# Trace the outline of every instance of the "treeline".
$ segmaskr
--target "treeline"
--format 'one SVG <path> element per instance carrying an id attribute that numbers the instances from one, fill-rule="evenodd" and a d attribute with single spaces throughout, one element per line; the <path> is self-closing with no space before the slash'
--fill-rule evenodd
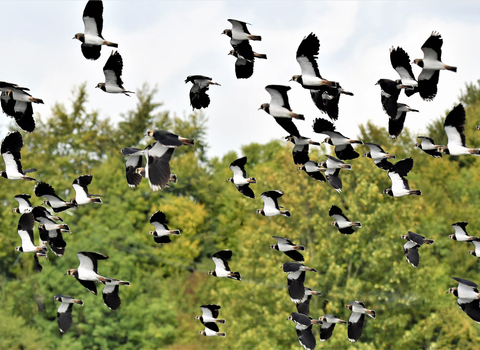
<path id="1" fill-rule="evenodd" d="M 377 143 L 399 159 L 413 156 L 414 166 L 408 177 L 412 188 L 423 190 L 423 196 L 393 198 L 380 193 L 391 184 L 387 174 L 375 166 L 371 159 L 361 157 L 352 161 L 352 170 L 340 172 L 344 192 L 338 193 L 326 183 L 315 181 L 293 164 L 290 145 L 282 141 L 243 146 L 241 155 L 231 151 L 221 158 L 207 159 L 206 116 L 196 112 L 182 119 L 161 110 L 161 103 L 155 102 L 155 90 L 145 86 L 137 93 L 137 107 L 123 116 L 123 121 L 117 125 L 87 109 L 85 86 L 75 90 L 72 106 L 57 104 L 49 117 L 40 120 L 34 133 L 25 135 L 22 162 L 25 168 L 36 167 L 36 179 L 50 183 L 63 197 L 72 198 L 72 181 L 81 174 L 93 174 L 90 192 L 103 194 L 104 205 L 87 205 L 61 215 L 73 233 L 63 235 L 68 244 L 63 258 L 49 253 L 49 261 L 41 260 L 43 272 L 34 273 L 32 256 L 13 251 L 21 240 L 16 232 L 19 216 L 11 211 L 18 203 L 12 198 L 19 193 L 31 193 L 33 205 L 40 205 L 43 200 L 34 196 L 32 182 L 0 180 L 2 230 L 0 234 L 0 347 L 6 349 L 234 349 L 300 349 L 293 323 L 286 320 L 295 307 L 288 296 L 286 275 L 279 267 L 289 259 L 284 254 L 269 248 L 275 241 L 271 235 L 286 237 L 305 246 L 305 264 L 319 271 L 307 275 L 305 285 L 324 294 L 311 298 L 311 318 L 330 313 L 347 320 L 351 313 L 343 307 L 353 300 L 363 300 L 368 307 L 377 311 L 377 319 L 367 319 L 362 338 L 355 344 L 349 344 L 345 325 L 338 325 L 331 339 L 316 348 L 329 349 L 477 349 L 480 338 L 479 326 L 462 312 L 453 296 L 444 292 L 456 283 L 451 277 L 456 276 L 480 282 L 479 259 L 466 253 L 473 246 L 447 239 L 453 222 L 468 221 L 469 234 L 475 235 L 480 228 L 479 208 L 480 166 L 475 156 L 432 158 L 414 147 L 416 134 L 406 129 L 396 141 L 390 139 L 384 127 L 368 124 L 361 127 L 360 140 Z M 172 172 L 178 174 L 179 182 L 160 193 L 151 192 L 146 180 L 136 189 L 129 189 L 125 179 L 125 160 L 119 151 L 122 147 L 138 146 L 144 132 L 152 128 L 165 129 L 196 140 L 196 146 L 178 148 L 171 162 Z M 77 251 L 99 251 L 111 257 L 99 264 L 99 274 L 131 281 L 131 286 L 120 288 L 121 308 L 113 313 L 104 305 L 101 295 L 94 296 L 64 272 L 78 266 Z M 467 110 L 467 144 L 480 147 L 480 132 L 474 129 L 480 118 L 480 85 L 470 84 L 460 98 Z M 226 338 L 209 338 L 198 335 L 203 326 L 194 317 L 200 313 L 200 304 L 220 304 Z M 243 155 L 248 157 L 247 172 L 259 182 L 251 185 L 257 199 L 244 198 L 227 179 L 231 174 L 229 163 Z M 72 330 L 61 336 L 55 319 L 58 303 L 51 300 L 55 294 L 66 294 L 85 301 L 84 307 L 74 307 Z M 420 266 L 416 270 L 405 259 L 401 236 L 410 230 L 436 240 L 434 245 L 420 249 Z M 286 193 L 279 202 L 293 213 L 291 218 L 255 216 L 255 210 L 263 206 L 260 193 L 278 188 Z M 148 232 L 153 229 L 148 219 L 157 210 L 165 211 L 171 228 L 183 230 L 170 244 L 156 245 Z M 207 271 L 215 268 L 210 256 L 221 248 L 234 251 L 230 267 L 243 275 L 240 282 L 207 276 Z M 361 221 L 363 227 L 351 236 L 342 235 L 332 226 L 328 211 L 333 204 L 341 207 L 350 219 Z M 439 144 L 447 143 L 443 128 L 444 115 L 429 127 L 429 135 Z M 324 160 L 327 148 L 311 148 L 310 159 L 317 161 Z"/>

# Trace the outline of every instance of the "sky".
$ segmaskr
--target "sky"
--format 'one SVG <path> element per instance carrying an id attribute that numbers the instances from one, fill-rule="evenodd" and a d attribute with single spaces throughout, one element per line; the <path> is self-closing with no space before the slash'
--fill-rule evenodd
<path id="1" fill-rule="evenodd" d="M 209 89 L 210 105 L 204 112 L 208 118 L 207 129 L 208 156 L 219 156 L 253 142 L 266 143 L 273 139 L 283 139 L 288 134 L 259 106 L 271 100 L 264 87 L 271 84 L 290 85 L 289 100 L 293 111 L 305 115 L 305 121 L 295 121 L 301 134 L 320 142 L 325 136 L 313 133 L 312 125 L 315 118 L 329 118 L 315 107 L 307 90 L 289 79 L 301 72 L 295 58 L 298 46 L 303 38 L 313 31 L 320 39 L 319 68 L 323 78 L 340 82 L 343 88 L 354 93 L 354 97 L 342 96 L 336 130 L 353 139 L 359 132 L 358 126 L 370 122 L 387 128 L 389 121 L 380 104 L 380 87 L 374 84 L 381 78 L 398 79 L 390 63 L 389 48 L 400 45 L 413 59 L 423 57 L 421 47 L 432 31 L 438 31 L 443 36 L 442 62 L 458 67 L 457 73 L 441 71 L 437 95 L 432 102 L 423 101 L 417 94 L 409 98 L 402 93 L 398 100 L 421 112 L 408 115 L 405 125 L 417 135 L 426 135 L 426 125 L 452 109 L 466 83 L 476 82 L 480 77 L 479 61 L 480 1 L 196 1 L 111 1 L 105 0 L 103 38 L 119 44 L 118 50 L 123 58 L 123 80 L 125 89 L 136 91 L 146 83 L 158 89 L 155 100 L 164 104 L 161 108 L 181 117 L 190 113 L 189 91 L 192 84 L 183 82 L 188 75 L 199 74 L 208 76 L 221 85 Z M 102 69 L 112 49 L 103 46 L 101 57 L 96 61 L 86 60 L 81 53 L 79 40 L 71 40 L 76 33 L 83 32 L 82 12 L 87 1 L 0 1 L 0 45 L 1 49 L 0 80 L 28 87 L 33 96 L 44 100 L 45 105 L 33 105 L 36 117 L 47 117 L 55 103 L 62 103 L 69 109 L 74 87 L 86 82 L 88 96 L 87 111 L 96 110 L 104 117 L 118 123 L 129 110 L 134 110 L 137 102 L 135 97 L 106 93 L 94 87 L 105 80 Z M 248 22 L 251 34 L 262 35 L 262 41 L 251 42 L 254 51 L 268 55 L 268 60 L 255 60 L 255 73 L 248 79 L 236 79 L 234 69 L 235 58 L 228 55 L 231 48 L 228 37 L 220 34 L 230 26 L 229 18 Z M 0 113 L 0 137 L 4 137 L 11 119 Z M 422 69 L 414 65 L 413 71 L 417 76 Z M 119 148 L 136 145 L 119 145 Z M 138 135 L 139 143 L 144 135 Z"/>

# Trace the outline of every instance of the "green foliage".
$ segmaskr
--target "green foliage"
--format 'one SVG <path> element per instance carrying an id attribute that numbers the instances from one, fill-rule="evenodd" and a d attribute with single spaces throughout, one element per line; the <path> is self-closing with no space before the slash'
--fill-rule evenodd
<path id="1" fill-rule="evenodd" d="M 457 307 L 455 297 L 444 292 L 457 283 L 450 277 L 457 276 L 478 282 L 478 258 L 466 253 L 471 245 L 447 239 L 453 222 L 468 221 L 470 234 L 477 235 L 480 220 L 476 215 L 480 202 L 480 165 L 474 156 L 433 158 L 415 148 L 415 134 L 405 129 L 399 138 L 391 141 L 385 129 L 369 123 L 360 127 L 360 139 L 379 144 L 398 159 L 413 157 L 414 166 L 408 177 L 411 188 L 422 190 L 423 195 L 394 198 L 380 194 L 391 185 L 387 173 L 376 167 L 371 159 L 361 157 L 351 161 L 352 171 L 342 170 L 343 192 L 338 194 L 329 184 L 315 181 L 293 163 L 291 153 L 292 146 L 282 140 L 244 146 L 241 155 L 231 151 L 220 158 L 206 159 L 206 116 L 199 112 L 180 118 L 159 110 L 161 103 L 155 102 L 156 89 L 145 86 L 137 93 L 138 103 L 135 110 L 127 112 L 122 122 L 115 126 L 86 109 L 87 97 L 83 85 L 74 90 L 71 111 L 62 105 L 54 106 L 51 117 L 39 122 L 35 132 L 24 136 L 23 166 L 38 168 L 37 178 L 51 184 L 64 199 L 72 198 L 71 183 L 79 174 L 90 173 L 94 176 L 89 192 L 101 194 L 104 203 L 87 205 L 60 214 L 73 231 L 63 235 L 68 244 L 63 258 L 49 253 L 49 260 L 42 259 L 43 273 L 34 273 L 32 254 L 18 254 L 13 248 L 21 243 L 16 231 L 19 215 L 12 212 L 15 194 L 30 193 L 35 206 L 43 201 L 33 195 L 33 182 L 0 180 L 0 213 L 3 229 L 0 233 L 0 348 L 11 349 L 208 349 L 300 349 L 293 323 L 286 320 L 295 307 L 288 297 L 286 275 L 279 267 L 290 258 L 268 247 L 276 242 L 271 236 L 287 237 L 304 246 L 305 265 L 318 269 L 317 273 L 307 272 L 305 285 L 324 294 L 312 297 L 310 309 L 314 319 L 328 312 L 347 320 L 350 314 L 344 306 L 354 300 L 361 300 L 378 314 L 376 319 L 367 319 L 363 335 L 357 344 L 348 343 L 346 325 L 338 324 L 331 339 L 316 347 L 327 349 L 477 349 L 480 336 L 478 326 Z M 179 182 L 159 193 L 151 192 L 145 179 L 135 190 L 128 187 L 125 178 L 125 160 L 118 151 L 122 147 L 146 145 L 143 135 L 149 128 L 162 128 L 195 140 L 195 146 L 177 148 L 171 162 L 172 172 L 178 174 Z M 111 312 L 103 303 L 100 284 L 97 296 L 92 295 L 71 276 L 64 276 L 67 269 L 78 266 L 78 251 L 98 251 L 111 257 L 99 263 L 100 275 L 131 281 L 131 286 L 120 286 L 121 308 Z M 222 305 L 220 316 L 228 321 L 219 328 L 227 333 L 227 338 L 202 337 L 197 334 L 204 327 L 193 317 L 200 313 L 200 305 L 210 303 Z M 259 182 L 250 185 L 256 195 L 255 200 L 245 197 L 226 179 L 232 176 L 228 165 L 243 154 L 248 157 L 246 172 Z M 84 306 L 73 305 L 73 328 L 62 336 L 55 321 L 58 304 L 51 299 L 55 294 L 65 294 L 84 300 Z M 478 86 L 471 85 L 460 99 L 466 106 L 467 116 L 466 135 L 468 144 L 478 146 L 475 124 L 479 114 Z M 420 247 L 420 265 L 416 270 L 405 260 L 401 236 L 410 230 L 435 240 L 435 244 Z M 264 206 L 259 194 L 274 189 L 284 190 L 285 195 L 279 199 L 280 204 L 291 211 L 292 218 L 256 216 L 255 210 Z M 166 213 L 170 228 L 183 231 L 169 244 L 157 245 L 148 232 L 154 229 L 148 219 L 157 209 Z M 242 274 L 242 282 L 206 275 L 214 266 L 211 255 L 222 249 L 233 250 L 231 269 Z M 353 235 L 342 235 L 332 226 L 328 211 L 333 204 L 339 206 L 350 219 L 361 221 L 362 225 Z M 442 116 L 429 127 L 430 135 L 440 144 L 445 142 Z M 311 147 L 310 158 L 321 162 L 330 150 L 323 147 Z M 368 148 L 361 146 L 356 150 L 362 154 Z M 318 338 L 318 325 L 313 329 Z"/>

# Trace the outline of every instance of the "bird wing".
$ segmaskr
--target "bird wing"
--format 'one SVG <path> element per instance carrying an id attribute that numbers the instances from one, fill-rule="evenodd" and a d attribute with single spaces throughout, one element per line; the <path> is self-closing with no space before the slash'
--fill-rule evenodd
<path id="1" fill-rule="evenodd" d="M 422 46 L 421 48 L 424 54 L 424 59 L 428 59 L 441 61 L 441 49 L 443 42 L 443 40 L 438 32 L 432 32 L 431 36 L 430 36 Z"/>
<path id="2" fill-rule="evenodd" d="M 148 171 L 148 177 L 152 190 L 156 186 L 160 186 L 160 189 L 166 186 L 170 178 L 171 172 L 169 162 L 174 152 L 174 148 L 169 148 L 164 146 L 158 142 L 154 142 L 156 143 L 147 151 L 147 162 L 146 167 Z"/>
<path id="3" fill-rule="evenodd" d="M 311 324 L 308 328 L 301 330 L 297 328 L 296 329 L 298 339 L 300 343 L 304 348 L 308 350 L 312 350 L 315 349 L 316 345 L 316 340 L 314 335 L 313 334 L 312 330 L 312 326 Z"/>
<path id="4" fill-rule="evenodd" d="M 274 116 L 275 121 L 286 131 L 290 134 L 295 136 L 300 138 L 300 134 L 296 126 L 293 122 L 291 118 L 275 117 Z"/>
<path id="5" fill-rule="evenodd" d="M 333 123 L 332 122 L 322 118 L 316 118 L 314 121 L 313 127 L 313 131 L 316 133 L 324 133 L 330 131 L 334 132 L 335 131 L 335 127 Z"/>
<path id="6" fill-rule="evenodd" d="M 283 195 L 283 191 L 278 190 L 275 190 L 271 191 L 267 191 L 261 194 L 261 197 L 264 202 L 264 207 L 273 207 L 277 209 L 279 209 L 278 203 L 277 199 Z"/>
<path id="7" fill-rule="evenodd" d="M 103 2 L 96 0 L 89 0 L 86 5 L 83 14 L 83 19 L 85 28 L 84 33 L 85 34 L 102 37 L 103 23 Z"/>
<path id="8" fill-rule="evenodd" d="M 59 307 L 57 311 L 57 321 L 60 331 L 63 333 L 67 332 L 71 327 L 73 323 L 72 319 L 72 315 L 73 303 L 70 303 L 62 302 Z"/>
<path id="9" fill-rule="evenodd" d="M 406 158 L 401 160 L 394 164 L 392 170 L 389 172 L 394 172 L 398 174 L 403 177 L 403 176 L 407 176 L 408 172 L 413 168 L 413 160 L 410 156 L 410 158 Z"/>
<path id="10" fill-rule="evenodd" d="M 33 230 L 34 226 L 34 215 L 31 213 L 26 213 L 21 215 L 18 225 L 18 229 L 17 231 L 22 241 L 22 247 L 30 247 L 34 246 L 34 234 Z"/>
<path id="11" fill-rule="evenodd" d="M 466 140 L 464 131 L 464 127 L 466 120 L 466 115 L 465 110 L 462 104 L 458 104 L 447 116 L 444 123 L 444 128 L 448 139 L 448 143 L 454 143 L 466 147 Z"/>
<path id="12" fill-rule="evenodd" d="M 246 196 L 250 198 L 255 198 L 255 195 L 253 191 L 249 186 L 249 184 L 245 184 L 247 185 L 237 186 L 236 184 L 236 187 L 240 193 L 241 193 Z"/>
<path id="13" fill-rule="evenodd" d="M 234 176 L 239 176 L 245 178 L 247 178 L 247 174 L 244 168 L 245 165 L 247 161 L 247 157 L 243 157 L 237 159 L 230 164 L 230 168 L 234 174 Z"/>
<path id="14" fill-rule="evenodd" d="M 96 273 L 99 273 L 97 272 L 98 264 L 98 260 L 103 260 L 108 259 L 108 256 L 103 254 L 92 252 L 78 252 L 77 256 L 80 262 L 79 267 L 83 269 L 92 270 Z"/>
<path id="15" fill-rule="evenodd" d="M 315 34 L 311 33 L 306 37 L 304 38 L 297 49 L 296 58 L 301 68 L 301 75 L 307 75 L 321 77 L 316 60 L 319 52 L 320 47 L 320 43 L 318 39 Z"/>
<path id="16" fill-rule="evenodd" d="M 350 160 L 355 159 L 359 157 L 359 153 L 355 151 L 352 145 L 350 144 L 345 144 L 343 145 L 336 145 L 334 148 L 335 153 L 338 158 L 342 160 Z"/>
<path id="17" fill-rule="evenodd" d="M 250 33 L 247 28 L 247 25 L 248 23 L 233 19 L 228 19 L 228 20 L 232 25 L 232 31 L 236 31 L 243 32 L 247 34 L 251 34 Z"/>
<path id="18" fill-rule="evenodd" d="M 214 262 L 216 267 L 215 270 L 225 271 L 229 272 L 230 270 L 229 266 L 227 261 L 219 257 L 216 257 L 215 255 L 211 257 Z"/>
<path id="19" fill-rule="evenodd" d="M 112 284 L 106 284 L 102 292 L 102 295 L 104 303 L 110 310 L 116 310 L 120 307 L 121 303 L 121 300 L 118 294 L 119 290 L 119 286 L 117 283 L 116 285 Z"/>
<path id="20" fill-rule="evenodd" d="M 365 314 L 363 313 L 352 312 L 352 314 L 349 319 L 348 326 L 348 337 L 350 342 L 356 342 L 361 336 L 362 335 L 365 316 Z"/>
<path id="21" fill-rule="evenodd" d="M 411 83 L 416 81 L 411 67 L 409 55 L 400 47 L 395 48 L 397 49 L 392 48 L 390 51 L 390 59 L 392 66 L 397 72 L 402 80 L 402 84 L 410 85 Z"/>
<path id="22" fill-rule="evenodd" d="M 264 89 L 270 94 L 271 98 L 270 104 L 273 105 L 281 106 L 289 110 L 291 110 L 288 99 L 287 90 L 288 92 L 291 88 L 290 86 L 276 85 L 269 85 Z"/>
<path id="23" fill-rule="evenodd" d="M 438 84 L 440 71 L 436 70 L 422 69 L 422 70 L 418 78 L 418 90 L 420 95 L 424 100 L 431 101 L 436 96 L 437 92 L 437 86 Z"/>
<path id="24" fill-rule="evenodd" d="M 108 59 L 104 67 L 103 66 L 103 70 L 105 77 L 105 83 L 109 85 L 114 85 L 122 87 L 123 83 L 121 79 L 122 72 L 123 66 L 123 61 L 121 56 L 117 51 L 113 52 Z"/>

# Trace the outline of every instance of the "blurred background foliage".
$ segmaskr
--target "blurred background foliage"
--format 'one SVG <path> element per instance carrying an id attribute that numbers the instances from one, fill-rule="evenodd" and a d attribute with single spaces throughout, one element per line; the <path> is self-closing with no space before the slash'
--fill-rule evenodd
<path id="1" fill-rule="evenodd" d="M 71 105 L 56 104 L 48 117 L 37 118 L 36 132 L 24 134 L 23 167 L 37 167 L 36 179 L 50 183 L 63 198 L 73 198 L 71 183 L 80 174 L 93 174 L 90 192 L 103 195 L 104 205 L 93 204 L 60 214 L 73 233 L 63 235 L 67 243 L 65 256 L 59 258 L 50 252 L 48 260 L 42 259 L 43 273 L 34 273 L 32 255 L 13 251 L 21 240 L 16 232 L 19 216 L 11 211 L 17 204 L 13 197 L 21 193 L 31 194 L 34 206 L 43 202 L 33 194 L 33 182 L 0 180 L 0 219 L 0 349 L 187 349 L 300 349 L 293 323 L 285 320 L 295 308 L 288 295 L 286 275 L 279 267 L 290 258 L 268 247 L 275 242 L 272 235 L 286 237 L 305 246 L 305 264 L 316 269 L 318 273 L 307 273 L 305 285 L 324 294 L 311 298 L 311 317 L 317 318 L 327 312 L 348 320 L 350 313 L 343 306 L 354 300 L 363 300 L 368 307 L 377 311 L 377 319 L 367 319 L 362 339 L 356 344 L 349 344 L 345 325 L 338 325 L 331 339 L 316 346 L 325 349 L 478 349 L 480 328 L 456 306 L 456 299 L 445 291 L 457 283 L 450 277 L 457 276 L 479 282 L 478 258 L 466 253 L 474 245 L 448 240 L 453 222 L 468 221 L 470 234 L 478 235 L 480 220 L 476 215 L 480 203 L 480 163 L 473 157 L 448 157 L 436 160 L 415 148 L 416 135 L 405 129 L 397 140 L 391 140 L 385 128 L 370 123 L 361 126 L 359 138 L 366 142 L 378 143 L 398 160 L 412 156 L 415 163 L 408 177 L 412 189 L 422 189 L 423 196 L 390 197 L 380 194 L 390 183 L 387 173 L 376 167 L 371 159 L 361 157 L 352 161 L 352 171 L 341 171 L 344 192 L 338 193 L 327 184 L 315 181 L 297 168 L 292 159 L 292 145 L 282 140 L 245 145 L 239 154 L 231 150 L 221 158 L 207 158 L 207 116 L 202 112 L 194 112 L 181 118 L 161 109 L 162 103 L 155 101 L 156 88 L 145 85 L 137 92 L 137 107 L 125 114 L 118 126 L 99 116 L 99 111 L 87 111 L 88 99 L 84 84 L 73 89 Z M 118 150 L 124 147 L 145 147 L 151 140 L 142 137 L 147 129 L 166 129 L 183 136 L 195 139 L 195 146 L 176 149 L 171 164 L 172 172 L 178 174 L 179 182 L 162 192 L 152 193 L 145 179 L 137 189 L 129 189 L 125 179 L 125 160 Z M 113 313 L 104 305 L 101 295 L 94 296 L 64 272 L 78 266 L 78 251 L 97 251 L 111 257 L 98 265 L 100 275 L 131 281 L 131 287 L 120 287 L 121 308 Z M 458 100 L 465 105 L 467 114 L 466 135 L 469 146 L 479 147 L 480 86 L 479 82 L 466 85 Z M 221 304 L 220 316 L 228 321 L 219 327 L 228 334 L 226 338 L 209 338 L 198 335 L 203 326 L 193 318 L 200 313 L 200 304 Z M 228 165 L 243 154 L 248 157 L 246 171 L 259 182 L 250 186 L 257 196 L 254 200 L 243 196 L 226 179 L 232 175 Z M 411 230 L 435 241 L 435 245 L 420 248 L 421 263 L 417 270 L 408 264 L 404 256 L 401 236 Z M 51 298 L 59 293 L 84 300 L 84 306 L 73 306 L 73 327 L 62 336 L 56 323 L 57 304 Z M 166 212 L 170 228 L 182 230 L 181 236 L 174 236 L 171 244 L 157 245 L 147 233 L 153 229 L 148 219 L 157 209 Z M 259 194 L 274 189 L 285 191 L 280 203 L 291 211 L 292 218 L 255 216 L 255 210 L 264 206 Z M 241 282 L 207 276 L 207 271 L 215 268 L 210 255 L 223 248 L 234 251 L 230 267 L 242 275 Z M 333 204 L 339 206 L 350 219 L 361 221 L 363 227 L 351 236 L 342 235 L 332 226 L 328 211 Z M 428 136 L 434 137 L 437 144 L 446 144 L 442 115 L 428 127 Z M 310 159 L 321 162 L 330 151 L 330 145 L 311 148 Z M 321 142 L 320 136 L 312 132 L 311 138 Z M 360 146 L 356 149 L 362 154 L 368 147 Z"/>

